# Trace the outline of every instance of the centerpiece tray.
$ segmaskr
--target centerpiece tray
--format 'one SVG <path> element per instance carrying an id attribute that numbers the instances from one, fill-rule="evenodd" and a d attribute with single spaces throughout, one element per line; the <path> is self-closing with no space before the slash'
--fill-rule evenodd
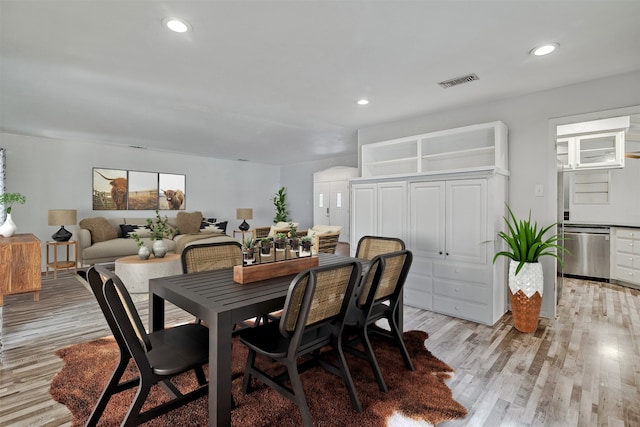
<path id="1" fill-rule="evenodd" d="M 278 277 L 296 274 L 302 271 L 319 265 L 319 261 L 317 256 L 312 256 L 308 257 L 304 257 L 267 263 L 250 265 L 246 266 L 238 265 L 234 266 L 233 271 L 233 279 L 235 283 L 245 284 L 268 279 Z"/>

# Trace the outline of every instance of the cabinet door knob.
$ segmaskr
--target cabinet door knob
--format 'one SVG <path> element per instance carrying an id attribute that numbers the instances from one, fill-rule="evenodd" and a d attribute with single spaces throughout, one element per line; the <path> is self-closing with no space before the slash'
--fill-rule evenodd
<path id="1" fill-rule="evenodd" d="M 450 253 L 446 252 L 446 256 L 449 256 L 449 254 Z"/>
<path id="2" fill-rule="evenodd" d="M 444 253 L 441 251 L 439 251 L 439 254 L 441 255 Z"/>

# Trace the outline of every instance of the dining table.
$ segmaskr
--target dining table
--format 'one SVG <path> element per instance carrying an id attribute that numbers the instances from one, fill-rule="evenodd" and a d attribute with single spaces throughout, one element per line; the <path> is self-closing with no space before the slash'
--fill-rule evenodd
<path id="1" fill-rule="evenodd" d="M 251 283 L 241 284 L 233 282 L 233 268 L 192 273 L 149 279 L 149 305 L 150 327 L 153 332 L 165 328 L 165 300 L 203 320 L 209 328 L 209 379 L 208 398 L 209 426 L 230 426 L 232 403 L 231 395 L 232 379 L 231 371 L 232 357 L 232 336 L 234 325 L 242 323 L 244 320 L 264 315 L 283 308 L 286 296 L 291 282 L 295 275 L 271 278 Z M 355 258 L 332 254 L 318 253 L 319 266 L 325 266 L 352 260 Z M 366 267 L 368 260 L 360 260 Z"/>

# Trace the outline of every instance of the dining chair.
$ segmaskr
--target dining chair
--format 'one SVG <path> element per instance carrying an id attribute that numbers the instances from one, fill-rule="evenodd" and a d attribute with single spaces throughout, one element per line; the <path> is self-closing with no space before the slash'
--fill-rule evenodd
<path id="1" fill-rule="evenodd" d="M 329 266 L 316 267 L 299 273 L 292 281 L 288 290 L 282 315 L 279 322 L 273 322 L 243 331 L 239 334 L 239 340 L 249 348 L 242 388 L 245 394 L 250 391 L 251 378 L 254 377 L 294 402 L 298 406 L 305 427 L 312 427 L 313 421 L 303 389 L 300 374 L 313 366 L 319 365 L 336 375 L 340 376 L 346 385 L 353 408 L 361 413 L 362 409 L 340 343 L 342 338 L 343 322 L 346 311 L 362 272 L 359 262 L 353 260 Z M 258 354 L 285 366 L 283 372 L 270 375 L 256 366 L 256 358 Z M 334 353 L 338 366 L 326 361 L 324 357 L 327 353 Z M 329 346 L 331 351 L 319 351 L 324 346 Z M 303 356 L 306 362 L 297 363 Z M 290 380 L 290 388 L 286 383 Z"/>
<path id="2" fill-rule="evenodd" d="M 399 238 L 376 236 L 367 236 L 362 237 L 358 242 L 356 253 L 357 258 L 372 260 L 376 255 L 404 250 L 405 246 L 404 242 Z"/>
<path id="3" fill-rule="evenodd" d="M 406 366 L 409 370 L 414 371 L 414 367 L 403 340 L 402 333 L 397 322 L 397 310 L 402 310 L 402 289 L 412 262 L 412 252 L 405 250 L 375 256 L 370 262 L 368 271 L 363 277 L 350 306 L 345 321 L 345 327 L 343 344 L 344 350 L 369 361 L 380 390 L 384 392 L 388 390 L 372 347 L 369 335 L 374 334 L 392 340 L 400 350 Z M 389 330 L 374 326 L 380 319 L 387 319 L 389 326 Z M 364 351 L 359 350 L 355 344 L 362 343 Z"/>
<path id="4" fill-rule="evenodd" d="M 243 264 L 242 246 L 239 242 L 229 241 L 227 242 L 221 242 L 201 244 L 196 244 L 185 247 L 181 255 L 182 269 L 184 274 L 195 272 L 209 271 L 227 268 Z M 243 324 L 234 326 L 235 331 L 240 328 L 253 326 L 255 322 L 259 323 L 268 319 L 267 315 L 258 318 L 245 321 Z M 196 318 L 196 323 L 201 323 L 201 319 Z"/>
<path id="5" fill-rule="evenodd" d="M 87 422 L 86 426 L 96 426 L 112 396 L 129 389 L 137 387 L 135 396 L 121 425 L 126 426 L 135 426 L 141 424 L 206 395 L 208 391 L 208 384 L 203 368 L 209 359 L 208 329 L 202 325 L 187 324 L 150 333 L 146 332 L 135 306 L 125 286 L 115 273 L 101 265 L 96 265 L 88 270 L 87 277 L 91 288 L 105 317 L 119 348 L 119 361 L 112 375 Z M 192 369 L 195 373 L 199 386 L 185 395 L 169 381 L 174 377 Z M 142 412 L 142 408 L 151 389 L 154 384 L 159 384 L 166 393 L 170 396 L 171 400 Z M 138 377 L 119 383 L 132 357 L 138 372 Z"/>

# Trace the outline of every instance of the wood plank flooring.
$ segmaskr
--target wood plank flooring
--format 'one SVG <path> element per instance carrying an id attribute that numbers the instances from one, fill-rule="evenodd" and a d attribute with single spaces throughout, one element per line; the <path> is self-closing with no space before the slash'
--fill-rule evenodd
<path id="1" fill-rule="evenodd" d="M 405 306 L 405 329 L 422 329 L 431 335 L 425 344 L 432 353 L 456 369 L 455 377 L 447 382 L 457 400 L 469 409 L 466 419 L 440 424 L 450 426 L 640 426 L 640 291 L 598 282 L 566 279 L 557 319 L 542 319 L 534 334 L 521 334 L 513 329 L 511 316 L 507 313 L 493 328 Z M 51 379 L 63 366 L 54 353 L 59 348 L 109 335 L 107 325 L 90 291 L 71 274 L 62 273 L 56 280 L 44 277 L 40 301 L 34 302 L 31 294 L 9 296 L 0 310 L 2 321 L 0 340 L 0 426 L 55 426 L 70 425 L 70 415 L 66 408 L 51 399 L 48 391 Z M 167 313 L 167 320 L 176 322 L 192 320 L 192 316 L 174 307 Z M 138 304 L 143 319 L 147 319 L 147 305 L 143 300 Z"/>

